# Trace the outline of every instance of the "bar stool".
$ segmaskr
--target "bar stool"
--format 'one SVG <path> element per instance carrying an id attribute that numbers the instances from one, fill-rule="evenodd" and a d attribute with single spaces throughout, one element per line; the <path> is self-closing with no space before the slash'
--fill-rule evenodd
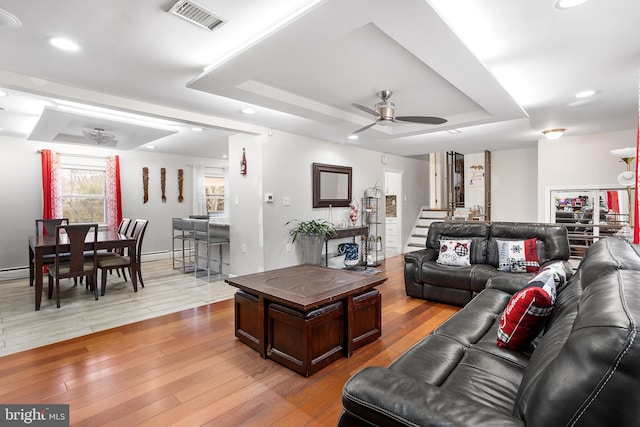
<path id="1" fill-rule="evenodd" d="M 222 237 L 212 235 L 209 229 L 209 221 L 204 219 L 196 219 L 194 227 L 195 243 L 195 258 L 194 273 L 197 278 L 198 271 L 207 271 L 207 280 L 210 280 L 212 269 L 211 265 L 214 260 L 218 265 L 218 271 L 216 273 L 222 274 L 222 268 L 223 264 L 230 264 L 223 260 L 223 256 L 222 245 L 229 245 L 229 239 Z M 212 258 L 212 248 L 218 246 L 218 254 L 217 258 Z"/>
<path id="2" fill-rule="evenodd" d="M 173 269 L 182 268 L 182 272 L 186 272 L 186 269 L 194 264 L 192 257 L 193 243 L 195 241 L 194 232 L 194 219 L 172 218 L 172 249 Z M 181 264 L 181 267 L 177 267 L 176 263 Z M 179 242 L 179 246 L 175 245 L 177 240 Z"/>

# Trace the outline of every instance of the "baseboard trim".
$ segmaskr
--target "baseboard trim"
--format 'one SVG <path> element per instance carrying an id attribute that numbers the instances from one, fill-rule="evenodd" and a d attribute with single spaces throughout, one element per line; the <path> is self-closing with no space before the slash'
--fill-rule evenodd
<path id="1" fill-rule="evenodd" d="M 29 277 L 29 270 L 28 266 L 22 266 L 13 268 L 0 269 L 0 281 L 4 281 L 20 279 L 24 279 Z M 143 253 L 141 262 L 155 261 L 160 260 L 171 259 L 171 251 L 160 251 L 158 252 Z"/>

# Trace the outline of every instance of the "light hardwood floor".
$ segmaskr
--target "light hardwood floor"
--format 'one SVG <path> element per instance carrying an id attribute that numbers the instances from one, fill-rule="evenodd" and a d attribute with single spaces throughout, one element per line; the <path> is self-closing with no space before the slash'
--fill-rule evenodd
<path id="1" fill-rule="evenodd" d="M 49 301 L 46 294 L 47 280 L 45 276 L 44 293 L 40 312 L 34 310 L 34 288 L 29 286 L 27 279 L 0 281 L 0 356 L 88 334 L 134 322 L 204 305 L 233 297 L 236 289 L 228 285 L 218 276 L 211 276 L 211 281 L 207 281 L 204 273 L 197 278 L 192 274 L 184 274 L 179 270 L 173 270 L 171 260 L 144 262 L 143 272 L 146 288 L 138 287 L 138 292 L 134 293 L 130 281 L 125 281 L 114 273 L 108 276 L 107 289 L 105 296 L 96 301 L 92 293 L 82 285 L 75 287 L 70 279 L 61 281 L 61 308 L 56 308 L 55 297 Z"/>
<path id="2" fill-rule="evenodd" d="M 387 260 L 383 267 L 389 280 L 379 288 L 382 294 L 382 338 L 357 350 L 352 357 L 339 360 L 308 378 L 302 376 L 270 360 L 260 358 L 256 351 L 241 343 L 234 336 L 233 300 L 225 300 L 6 356 L 0 358 L 0 403 L 65 403 L 70 405 L 71 426 L 159 426 L 172 425 L 197 426 L 335 426 L 341 410 L 341 390 L 346 380 L 358 370 L 369 365 L 386 366 L 455 312 L 458 308 L 407 297 L 404 291 L 402 255 Z"/>

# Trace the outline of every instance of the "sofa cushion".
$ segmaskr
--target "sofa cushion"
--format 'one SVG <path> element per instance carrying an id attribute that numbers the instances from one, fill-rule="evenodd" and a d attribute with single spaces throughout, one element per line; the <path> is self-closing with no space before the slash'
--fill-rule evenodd
<path id="1" fill-rule="evenodd" d="M 516 273 L 533 272 L 538 272 L 539 268 L 537 248 L 537 238 L 522 240 L 506 240 L 496 239 L 499 260 L 498 263 L 498 271 L 508 271 Z"/>
<path id="2" fill-rule="evenodd" d="M 449 239 L 440 239 L 440 250 L 436 261 L 438 264 L 450 266 L 460 266 L 462 267 L 470 265 L 470 259 L 471 239 L 461 239 L 457 240 Z"/>
<path id="3" fill-rule="evenodd" d="M 489 224 L 485 223 L 465 223 L 443 222 L 435 222 L 430 225 L 426 243 L 427 248 L 439 250 L 440 240 L 444 238 L 449 239 L 472 239 L 472 244 L 470 258 L 471 264 L 482 264 L 486 263 L 487 241 L 489 234 Z"/>
<path id="4" fill-rule="evenodd" d="M 568 236 L 566 228 L 561 225 L 496 222 L 491 224 L 487 250 L 487 263 L 498 267 L 499 262 L 496 242 L 497 239 L 504 240 L 523 240 L 533 238 L 537 238 L 537 243 L 538 263 L 542 265 L 552 260 L 567 260 L 570 252 Z"/>

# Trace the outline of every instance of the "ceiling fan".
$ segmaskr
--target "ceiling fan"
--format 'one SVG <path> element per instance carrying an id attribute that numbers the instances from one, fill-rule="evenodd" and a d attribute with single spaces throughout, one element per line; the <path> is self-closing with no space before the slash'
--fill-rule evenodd
<path id="1" fill-rule="evenodd" d="M 399 123 L 413 123 L 437 125 L 442 124 L 447 122 L 447 120 L 439 117 L 421 116 L 405 116 L 395 117 L 395 104 L 389 101 L 389 99 L 393 92 L 389 90 L 378 91 L 377 95 L 382 100 L 375 105 L 375 110 L 353 102 L 351 105 L 365 112 L 375 116 L 375 120 L 374 122 L 355 131 L 351 134 L 356 134 L 368 129 L 382 121 L 389 121 Z"/>

